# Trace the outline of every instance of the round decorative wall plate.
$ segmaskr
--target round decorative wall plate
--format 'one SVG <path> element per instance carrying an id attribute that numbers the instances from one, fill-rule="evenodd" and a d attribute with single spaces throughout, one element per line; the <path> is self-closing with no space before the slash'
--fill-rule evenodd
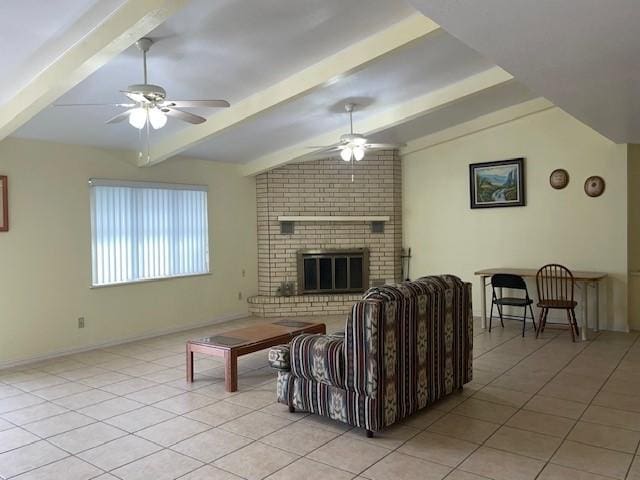
<path id="1" fill-rule="evenodd" d="M 605 189 L 605 182 L 603 178 L 599 176 L 592 176 L 587 178 L 584 185 L 584 189 L 586 194 L 591 197 L 596 197 L 601 196 Z"/>
<path id="2" fill-rule="evenodd" d="M 552 188 L 557 189 L 562 189 L 566 187 L 569 182 L 569 173 L 564 169 L 556 169 L 550 174 L 549 182 Z"/>

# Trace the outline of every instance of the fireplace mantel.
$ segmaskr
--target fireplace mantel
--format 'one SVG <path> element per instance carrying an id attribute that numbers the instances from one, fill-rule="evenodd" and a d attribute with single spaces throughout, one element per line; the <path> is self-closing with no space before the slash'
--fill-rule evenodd
<path id="1" fill-rule="evenodd" d="M 390 216 L 278 216 L 278 221 L 281 222 L 387 222 L 390 220 Z"/>

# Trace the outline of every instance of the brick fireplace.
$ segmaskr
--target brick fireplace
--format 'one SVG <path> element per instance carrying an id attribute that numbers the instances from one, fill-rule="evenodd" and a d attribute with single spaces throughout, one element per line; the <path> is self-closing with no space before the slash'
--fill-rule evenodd
<path id="1" fill-rule="evenodd" d="M 402 238 L 401 221 L 401 162 L 396 151 L 379 151 L 366 156 L 362 161 L 355 164 L 353 182 L 351 165 L 336 157 L 307 162 L 289 164 L 259 175 L 256 179 L 258 242 L 258 273 L 259 295 L 248 298 L 250 313 L 262 316 L 299 316 L 346 313 L 366 288 L 400 280 Z M 304 261 L 309 268 L 305 285 Z"/>

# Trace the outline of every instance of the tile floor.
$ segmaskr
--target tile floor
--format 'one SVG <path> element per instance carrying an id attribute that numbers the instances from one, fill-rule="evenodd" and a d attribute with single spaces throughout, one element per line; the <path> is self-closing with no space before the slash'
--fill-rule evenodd
<path id="1" fill-rule="evenodd" d="M 572 344 L 566 331 L 550 331 L 537 341 L 530 330 L 522 340 L 518 323 L 508 323 L 505 329 L 497 328 L 490 334 L 476 326 L 474 380 L 462 392 L 438 403 L 370 440 L 360 430 L 303 413 L 290 414 L 285 406 L 274 403 L 274 374 L 266 365 L 265 351 L 240 359 L 240 391 L 230 395 L 223 390 L 223 367 L 218 359 L 196 356 L 196 383 L 184 383 L 184 340 L 231 328 L 226 324 L 83 353 L 0 372 L 0 477 L 5 479 L 204 480 L 321 478 L 328 480 L 354 479 L 543 480 L 640 479 L 640 359 L 639 334 L 595 333 L 591 342 Z M 329 332 L 343 327 L 342 317 L 326 317 Z M 233 328 L 265 320 L 250 318 L 232 323 Z"/>

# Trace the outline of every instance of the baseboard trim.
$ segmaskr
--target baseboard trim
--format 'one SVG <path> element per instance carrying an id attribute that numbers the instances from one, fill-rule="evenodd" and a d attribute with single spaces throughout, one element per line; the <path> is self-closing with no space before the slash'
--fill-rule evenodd
<path id="1" fill-rule="evenodd" d="M 161 336 L 222 323 L 229 321 L 249 317 L 247 312 L 238 313 L 223 315 L 214 319 L 187 325 L 176 326 L 163 329 L 150 331 L 144 334 L 105 341 L 83 346 L 60 350 L 41 355 L 26 357 L 16 360 L 0 361 L 0 370 L 3 369 L 28 365 L 34 363 L 101 348 L 110 347 L 132 342 L 154 338 Z"/>

